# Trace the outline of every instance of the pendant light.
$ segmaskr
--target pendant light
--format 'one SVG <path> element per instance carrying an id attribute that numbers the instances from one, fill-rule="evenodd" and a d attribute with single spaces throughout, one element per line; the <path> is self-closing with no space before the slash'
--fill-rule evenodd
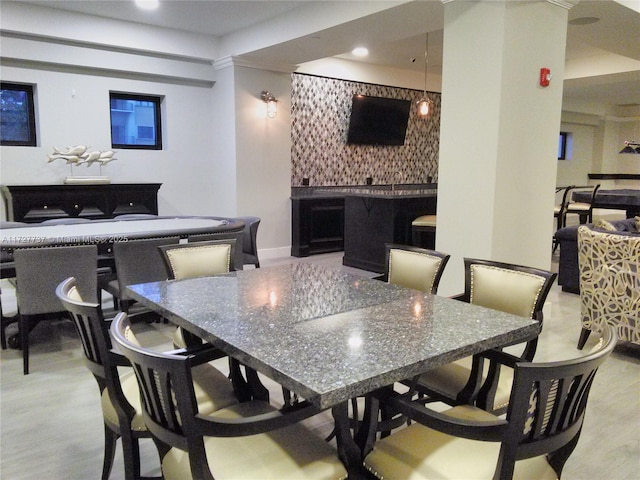
<path id="1" fill-rule="evenodd" d="M 432 102 L 427 96 L 427 79 L 428 57 L 428 31 L 426 34 L 425 51 L 424 82 L 424 89 L 422 98 L 417 102 L 418 115 L 422 117 L 427 117 L 431 110 L 432 106 Z"/>

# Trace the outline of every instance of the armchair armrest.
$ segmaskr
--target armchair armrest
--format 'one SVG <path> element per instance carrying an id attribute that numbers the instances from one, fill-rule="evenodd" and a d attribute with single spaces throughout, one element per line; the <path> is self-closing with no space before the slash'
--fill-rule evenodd
<path id="1" fill-rule="evenodd" d="M 434 411 L 426 407 L 419 399 L 415 400 L 406 395 L 401 395 L 394 392 L 384 400 L 395 410 L 415 421 L 432 429 L 454 436 L 477 440 L 500 442 L 504 437 L 504 432 L 508 425 L 507 421 L 497 417 L 493 420 L 472 420 Z M 453 410 L 463 408 L 475 409 L 477 407 L 466 406 L 462 407 L 454 407 Z"/>
<path id="2" fill-rule="evenodd" d="M 196 419 L 196 424 L 201 433 L 206 436 L 219 437 L 230 437 L 254 435 L 280 429 L 302 421 L 321 412 L 321 410 L 311 404 L 307 401 L 302 401 L 281 410 L 275 410 L 262 413 L 258 413 L 247 417 L 233 418 L 226 418 L 217 416 L 197 414 Z M 261 404 L 266 406 L 269 404 Z"/>

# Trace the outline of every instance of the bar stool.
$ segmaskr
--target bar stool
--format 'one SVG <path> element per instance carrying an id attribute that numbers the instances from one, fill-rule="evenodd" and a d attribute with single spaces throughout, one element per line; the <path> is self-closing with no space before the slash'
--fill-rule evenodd
<path id="1" fill-rule="evenodd" d="M 436 215 L 432 214 L 433 215 L 423 215 L 412 221 L 412 242 L 413 246 L 419 246 L 424 248 L 435 249 Z M 429 233 L 429 242 L 422 245 L 419 238 L 425 233 Z M 432 236 L 433 241 L 430 240 Z"/>

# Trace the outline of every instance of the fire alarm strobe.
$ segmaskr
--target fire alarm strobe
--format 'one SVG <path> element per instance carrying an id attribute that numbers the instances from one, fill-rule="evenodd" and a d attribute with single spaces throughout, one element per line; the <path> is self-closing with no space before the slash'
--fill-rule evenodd
<path id="1" fill-rule="evenodd" d="M 551 78 L 551 76 L 550 69 L 544 67 L 540 69 L 540 86 L 545 87 L 549 86 Z"/>

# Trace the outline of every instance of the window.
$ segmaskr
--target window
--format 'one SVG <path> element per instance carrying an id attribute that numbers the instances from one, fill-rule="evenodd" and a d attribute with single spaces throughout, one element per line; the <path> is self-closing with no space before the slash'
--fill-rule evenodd
<path id="1" fill-rule="evenodd" d="M 17 84 L 5 82 L 0 82 L 0 144 L 11 146 L 36 146 L 36 130 L 33 85 Z"/>
<path id="2" fill-rule="evenodd" d="M 162 149 L 161 116 L 161 97 L 142 95 L 110 92 L 111 131 L 112 143 L 112 148 L 133 149 L 143 149 L 158 150 Z"/>
<path id="3" fill-rule="evenodd" d="M 558 153 L 558 160 L 564 160 L 567 158 L 567 154 L 568 140 L 569 134 L 566 132 L 560 132 L 559 136 Z"/>

